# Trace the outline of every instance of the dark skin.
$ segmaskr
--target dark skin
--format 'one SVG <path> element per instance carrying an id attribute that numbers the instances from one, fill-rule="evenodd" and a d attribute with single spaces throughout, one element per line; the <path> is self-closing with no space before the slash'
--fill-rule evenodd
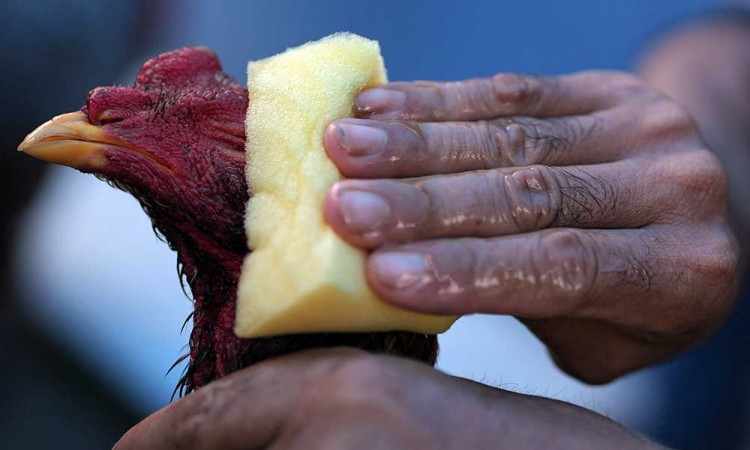
<path id="1" fill-rule="evenodd" d="M 642 441 L 618 424 L 584 409 L 550 399 L 516 394 L 438 372 L 426 365 L 401 358 L 371 355 L 354 349 L 327 349 L 303 352 L 261 363 L 216 381 L 156 413 L 129 431 L 117 445 L 117 449 L 220 449 L 229 450 L 270 449 L 487 449 L 491 448 L 534 449 L 656 449 L 660 447 Z"/>
<path id="2" fill-rule="evenodd" d="M 750 16 L 737 14 L 733 19 L 708 21 L 684 28 L 666 37 L 644 59 L 641 72 L 645 80 L 685 106 L 695 118 L 702 136 L 724 165 L 730 186 L 730 215 L 733 226 L 744 253 L 750 240 L 750 205 L 744 193 L 750 192 L 750 178 L 746 175 L 750 162 L 750 108 L 750 103 L 744 100 L 750 97 L 750 85 L 747 81 L 747 75 L 750 70 Z"/>
<path id="3" fill-rule="evenodd" d="M 747 141 L 746 72 L 741 67 L 750 68 L 750 32 L 742 25 L 718 23 L 687 30 L 661 43 L 645 62 L 643 74 L 649 82 L 671 95 L 674 101 L 630 75 L 594 72 L 544 79 L 507 76 L 451 84 L 397 83 L 387 87 L 405 93 L 396 112 L 373 114 L 372 97 L 360 97 L 361 119 L 333 123 L 326 133 L 327 150 L 344 174 L 356 178 L 335 185 L 324 206 L 329 223 L 349 242 L 374 251 L 367 268 L 371 284 L 385 300 L 413 310 L 465 314 L 479 312 L 516 315 L 544 342 L 562 368 L 584 380 L 601 383 L 674 354 L 712 334 L 732 311 L 739 249 L 726 215 L 729 186 L 734 194 L 731 223 L 743 243 L 749 215 L 742 199 Z M 265 362 L 222 379 L 149 417 L 125 435 L 117 448 L 398 448 L 640 449 L 656 448 L 606 418 L 563 402 L 512 393 L 446 375 L 415 362 L 339 349 L 307 352 Z M 427 273 L 394 280 L 378 259 L 395 251 L 388 264 L 427 268 Z M 364 133 L 345 128 L 353 124 L 385 131 L 364 145 L 345 140 Z M 714 89 L 706 89 L 717 65 L 733 61 Z M 347 190 L 378 194 L 386 206 L 369 199 L 342 196 Z M 737 112 L 732 120 L 717 120 L 717 113 L 730 108 Z M 728 180 L 718 160 L 728 165 Z M 454 290 L 440 284 L 452 279 Z M 365 212 L 355 207 L 364 200 Z M 718 151 L 710 151 L 703 137 Z"/>
<path id="4" fill-rule="evenodd" d="M 384 300 L 414 311 L 462 315 L 475 313 L 506 314 L 518 317 L 544 342 L 561 368 L 585 382 L 602 383 L 665 358 L 699 341 L 717 329 L 731 311 L 738 250 L 726 219 L 727 181 L 717 157 L 705 145 L 688 111 L 632 75 L 612 72 L 587 72 L 551 78 L 506 75 L 453 83 L 395 83 L 359 96 L 359 113 L 371 118 L 334 121 L 324 137 L 329 154 L 346 176 L 359 179 L 343 181 L 334 186 L 324 205 L 328 222 L 350 243 L 373 250 L 368 263 L 369 283 Z M 390 111 L 374 105 L 378 101 L 391 102 Z"/>

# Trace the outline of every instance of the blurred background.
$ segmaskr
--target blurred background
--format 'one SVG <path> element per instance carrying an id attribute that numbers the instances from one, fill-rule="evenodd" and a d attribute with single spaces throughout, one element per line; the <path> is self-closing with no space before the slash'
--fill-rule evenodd
<path id="1" fill-rule="evenodd" d="M 475 1 L 468 3 L 434 0 L 361 2 L 329 0 L 311 2 L 275 1 L 41 1 L 4 0 L 0 5 L 0 193 L 0 437 L 0 447 L 7 449 L 105 449 L 141 418 L 168 403 L 183 366 L 165 374 L 174 361 L 185 352 L 189 330 L 179 331 L 192 307 L 179 288 L 174 254 L 152 234 L 150 222 L 133 198 L 68 168 L 49 167 L 14 150 L 25 134 L 54 115 L 80 108 L 89 89 L 99 85 L 130 84 L 142 62 L 158 53 L 185 45 L 206 45 L 218 52 L 226 71 L 244 83 L 246 63 L 343 29 L 379 40 L 392 80 L 448 80 L 490 75 L 504 71 L 551 74 L 598 68 L 635 70 L 639 56 L 657 36 L 682 23 L 731 6 L 720 0 L 541 1 Z M 440 369 L 511 390 L 562 399 L 599 411 L 666 445 L 684 449 L 732 449 L 750 446 L 748 410 L 750 403 L 747 306 L 717 337 L 682 357 L 598 388 L 580 384 L 555 368 L 542 346 L 514 319 L 482 316 L 463 317 L 441 340 Z"/>

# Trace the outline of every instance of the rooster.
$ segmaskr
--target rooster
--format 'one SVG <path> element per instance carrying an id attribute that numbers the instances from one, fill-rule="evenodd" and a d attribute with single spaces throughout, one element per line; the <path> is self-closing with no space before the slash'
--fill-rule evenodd
<path id="1" fill-rule="evenodd" d="M 189 341 L 190 351 L 174 365 L 189 357 L 189 362 L 175 392 L 183 395 L 215 379 L 265 359 L 314 347 L 353 346 L 369 351 L 407 357 L 434 364 L 437 354 L 436 336 L 407 332 L 305 334 L 240 340 L 233 332 L 237 285 L 243 260 L 248 251 L 243 223 L 246 204 L 250 195 L 245 178 L 245 119 L 248 102 L 247 89 L 223 72 L 217 56 L 208 48 L 184 48 L 156 56 L 142 66 L 132 87 L 103 87 L 92 90 L 80 111 L 58 116 L 33 131 L 20 146 L 19 150 L 46 161 L 66 165 L 95 176 L 135 196 L 151 219 L 156 233 L 176 252 L 180 282 L 189 284 L 194 305 L 192 316 L 193 326 Z"/>

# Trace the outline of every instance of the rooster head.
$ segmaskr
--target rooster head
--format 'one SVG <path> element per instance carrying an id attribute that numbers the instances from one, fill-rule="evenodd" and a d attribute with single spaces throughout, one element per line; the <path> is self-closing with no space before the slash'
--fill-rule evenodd
<path id="1" fill-rule="evenodd" d="M 84 172 L 90 172 L 135 195 L 155 222 L 156 228 L 169 237 L 181 234 L 210 254 L 224 247 L 241 254 L 246 253 L 242 217 L 248 196 L 244 176 L 244 117 L 248 102 L 246 89 L 222 72 L 221 65 L 213 52 L 205 48 L 187 48 L 163 54 L 148 61 L 142 68 L 133 87 L 102 87 L 91 90 L 81 111 L 55 117 L 30 134 L 19 149 L 44 160 L 71 166 Z M 219 249 L 210 241 L 221 242 Z"/>

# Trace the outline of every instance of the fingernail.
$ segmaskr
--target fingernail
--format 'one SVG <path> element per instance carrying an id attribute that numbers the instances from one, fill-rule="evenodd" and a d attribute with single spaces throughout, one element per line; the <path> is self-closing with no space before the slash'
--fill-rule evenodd
<path id="1" fill-rule="evenodd" d="M 348 154 L 355 156 L 361 156 L 373 154 L 379 152 L 385 147 L 387 140 L 387 133 L 379 128 L 342 121 L 338 121 L 334 123 L 337 130 L 336 138 L 341 147 L 345 149 Z"/>
<path id="2" fill-rule="evenodd" d="M 404 104 L 406 97 L 403 92 L 388 89 L 376 88 L 366 90 L 359 94 L 355 102 L 356 108 L 359 112 L 371 114 L 374 113 L 383 113 L 395 110 L 399 108 Z"/>
<path id="3" fill-rule="evenodd" d="M 375 253 L 370 259 L 369 263 L 376 276 L 383 284 L 392 289 L 403 290 L 421 284 L 427 284 L 431 279 L 426 260 L 424 255 L 418 253 L 404 252 L 387 252 L 385 253 Z"/>
<path id="4" fill-rule="evenodd" d="M 379 196 L 368 192 L 351 190 L 349 191 L 343 191 L 338 198 L 338 203 L 339 209 L 344 219 L 345 223 L 350 230 L 359 233 L 364 233 L 376 231 L 390 219 L 391 215 L 391 209 L 387 202 Z"/>

